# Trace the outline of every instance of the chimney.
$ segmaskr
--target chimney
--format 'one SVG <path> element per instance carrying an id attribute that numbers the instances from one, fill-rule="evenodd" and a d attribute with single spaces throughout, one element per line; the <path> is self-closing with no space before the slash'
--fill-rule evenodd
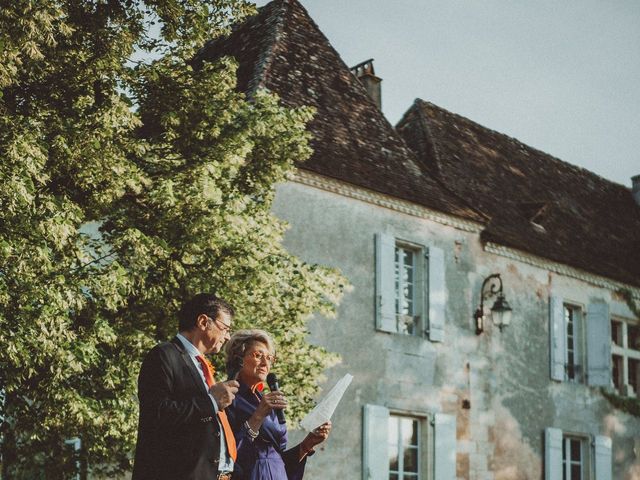
<path id="1" fill-rule="evenodd" d="M 381 81 L 383 80 L 375 75 L 373 64 L 373 59 L 369 59 L 351 68 L 351 72 L 359 79 L 366 89 L 369 95 L 376 105 L 381 111 Z"/>
<path id="2" fill-rule="evenodd" d="M 632 194 L 636 203 L 636 204 L 640 206 L 640 175 L 636 175 L 632 177 L 631 176 L 632 184 Z"/>

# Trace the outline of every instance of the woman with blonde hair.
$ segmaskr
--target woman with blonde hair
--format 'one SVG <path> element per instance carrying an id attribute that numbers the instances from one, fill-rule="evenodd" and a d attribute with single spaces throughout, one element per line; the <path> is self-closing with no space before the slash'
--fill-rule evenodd
<path id="1" fill-rule="evenodd" d="M 327 422 L 305 437 L 301 443 L 287 450 L 287 425 L 279 423 L 274 409 L 284 409 L 287 405 L 287 400 L 280 391 L 263 392 L 264 383 L 275 361 L 275 343 L 268 333 L 262 330 L 238 330 L 228 342 L 226 350 L 227 371 L 240 368 L 237 378 L 240 386 L 233 403 L 226 409 L 237 443 L 237 458 L 233 474 L 234 480 L 302 480 L 307 458 L 314 453 L 314 447 L 326 439 L 331 431 L 331 422 Z"/>

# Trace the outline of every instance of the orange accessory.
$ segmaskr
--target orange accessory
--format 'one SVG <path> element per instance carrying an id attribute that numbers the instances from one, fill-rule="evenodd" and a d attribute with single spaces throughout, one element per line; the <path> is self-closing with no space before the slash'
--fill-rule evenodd
<path id="1" fill-rule="evenodd" d="M 259 382 L 257 383 L 251 387 L 251 390 L 255 395 L 256 391 L 257 391 L 261 393 L 264 389 L 264 384 L 263 382 Z"/>
<path id="2" fill-rule="evenodd" d="M 218 411 L 218 416 L 224 432 L 227 449 L 229 455 L 235 463 L 237 456 L 236 442 L 226 414 L 223 409 Z M 202 366 L 204 372 L 206 383 L 209 388 L 216 383 L 213 377 L 214 369 L 210 362 L 202 355 L 196 357 Z"/>

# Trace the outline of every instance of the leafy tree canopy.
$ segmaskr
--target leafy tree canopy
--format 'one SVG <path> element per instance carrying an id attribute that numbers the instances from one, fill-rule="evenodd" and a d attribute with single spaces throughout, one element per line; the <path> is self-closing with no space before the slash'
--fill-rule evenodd
<path id="1" fill-rule="evenodd" d="M 237 327 L 262 327 L 275 334 L 282 363 L 276 368 L 296 386 L 290 416 L 298 419 L 316 389 L 316 378 L 335 357 L 305 342 L 305 320 L 316 311 L 331 316 L 343 289 L 343 280 L 337 271 L 305 263 L 287 253 L 280 244 L 286 225 L 270 214 L 275 184 L 288 178 L 294 162 L 310 155 L 305 124 L 313 113 L 307 108 L 292 109 L 281 106 L 275 96 L 260 91 L 250 100 L 235 90 L 236 66 L 230 58 L 194 70 L 188 61 L 205 41 L 226 33 L 231 24 L 254 12 L 254 6 L 245 0 L 0 0 L 0 346 L 0 433 L 3 478 L 69 478 L 74 466 L 63 440 L 77 436 L 82 439 L 85 459 L 94 473 L 110 475 L 129 470 L 137 425 L 136 377 L 143 354 L 159 340 L 170 338 L 176 331 L 175 312 L 184 299 L 200 291 L 216 291 L 238 308 Z M 129 61 L 136 49 L 146 52 L 158 60 L 137 64 Z"/>

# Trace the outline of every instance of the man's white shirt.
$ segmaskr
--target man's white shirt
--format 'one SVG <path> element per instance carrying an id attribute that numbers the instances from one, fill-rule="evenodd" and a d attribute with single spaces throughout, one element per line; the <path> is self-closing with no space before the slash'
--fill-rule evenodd
<path id="1" fill-rule="evenodd" d="M 215 417 L 219 427 L 220 437 L 220 456 L 219 471 L 224 472 L 233 472 L 233 460 L 227 455 L 227 451 L 224 431 L 217 415 L 219 408 L 213 396 L 209 393 L 210 398 L 216 413 Z M 182 343 L 199 373 L 206 390 L 209 391 L 203 367 L 197 357 L 202 355 L 196 347 L 185 337 L 178 332 L 177 337 Z"/>

